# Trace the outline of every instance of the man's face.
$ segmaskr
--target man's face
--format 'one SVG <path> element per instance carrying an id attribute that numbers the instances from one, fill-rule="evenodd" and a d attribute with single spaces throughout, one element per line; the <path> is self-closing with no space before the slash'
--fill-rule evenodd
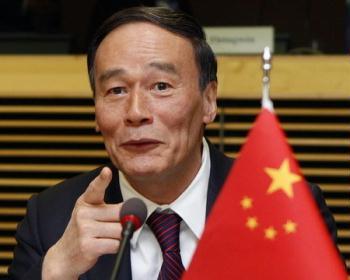
<path id="1" fill-rule="evenodd" d="M 95 61 L 95 73 L 96 95 L 95 99 L 97 128 L 101 131 L 109 155 L 113 163 L 130 178 L 148 178 L 153 177 L 176 176 L 191 169 L 197 168 L 201 158 L 201 147 L 203 124 L 209 123 L 214 119 L 216 111 L 216 83 L 211 83 L 204 92 L 200 92 L 199 85 L 199 73 L 196 66 L 193 48 L 190 41 L 149 23 L 131 23 L 119 27 L 108 35 L 102 42 L 97 51 Z"/>

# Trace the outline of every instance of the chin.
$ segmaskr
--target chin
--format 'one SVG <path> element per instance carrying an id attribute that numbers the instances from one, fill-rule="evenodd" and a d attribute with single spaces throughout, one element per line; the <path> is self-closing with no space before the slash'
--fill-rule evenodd
<path id="1" fill-rule="evenodd" d="M 136 168 L 134 167 L 129 169 L 127 168 L 121 171 L 127 176 L 127 177 L 132 178 L 139 180 L 141 179 L 147 180 L 159 178 L 161 176 L 162 172 L 155 168 Z"/>
<path id="2" fill-rule="evenodd" d="M 154 164 L 156 160 L 150 160 L 152 159 L 146 160 L 148 161 L 138 159 L 138 160 L 134 159 L 136 160 L 128 160 L 119 165 L 121 171 L 126 175 L 130 177 L 149 177 L 158 176 L 162 174 L 166 168 L 166 166 L 161 164 Z"/>

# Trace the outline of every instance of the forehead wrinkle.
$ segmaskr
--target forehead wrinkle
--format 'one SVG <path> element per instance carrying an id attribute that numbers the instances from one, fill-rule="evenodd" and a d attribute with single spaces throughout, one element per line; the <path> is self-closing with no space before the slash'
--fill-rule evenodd
<path id="1" fill-rule="evenodd" d="M 161 71 L 174 75 L 179 76 L 179 74 L 174 64 L 170 63 L 162 62 L 152 62 L 148 64 L 149 69 L 150 68 L 154 68 Z"/>
<path id="2" fill-rule="evenodd" d="M 109 69 L 104 72 L 100 75 L 98 79 L 102 83 L 107 80 L 126 74 L 126 73 L 125 69 L 119 68 L 112 68 L 114 69 Z"/>

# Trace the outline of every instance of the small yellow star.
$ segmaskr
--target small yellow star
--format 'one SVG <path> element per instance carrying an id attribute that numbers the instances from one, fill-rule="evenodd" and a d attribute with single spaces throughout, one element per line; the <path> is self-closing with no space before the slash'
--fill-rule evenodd
<path id="1" fill-rule="evenodd" d="M 296 232 L 297 224 L 290 220 L 288 220 L 284 225 L 283 223 L 283 227 L 285 231 L 285 233 L 290 234 L 290 233 L 294 233 Z"/>
<path id="2" fill-rule="evenodd" d="M 286 195 L 290 198 L 292 198 L 294 194 L 293 193 L 293 183 L 295 183 L 301 180 L 301 176 L 298 175 L 294 173 L 290 172 L 289 162 L 286 158 L 282 163 L 279 169 L 271 168 L 265 168 L 265 172 L 272 178 L 272 182 L 269 187 L 267 193 L 270 194 L 275 192 L 276 191 L 280 190 L 284 191 Z"/>
<path id="3" fill-rule="evenodd" d="M 248 217 L 247 220 L 246 225 L 249 229 L 253 230 L 258 227 L 259 223 L 258 225 L 257 218 L 255 217 Z"/>
<path id="4" fill-rule="evenodd" d="M 266 229 L 265 230 L 265 238 L 272 240 L 275 239 L 275 238 L 277 234 L 277 232 L 274 227 L 271 226 Z"/>
<path id="5" fill-rule="evenodd" d="M 246 196 L 241 200 L 241 202 L 240 203 L 243 209 L 247 209 L 251 208 L 253 204 L 253 200 L 250 198 Z"/>

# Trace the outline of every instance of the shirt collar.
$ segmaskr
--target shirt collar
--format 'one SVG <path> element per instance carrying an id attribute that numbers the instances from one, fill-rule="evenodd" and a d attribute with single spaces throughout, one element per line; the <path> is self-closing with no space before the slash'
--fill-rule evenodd
<path id="1" fill-rule="evenodd" d="M 146 205 L 148 213 L 147 217 L 156 209 L 161 211 L 167 209 L 169 209 L 179 215 L 193 233 L 199 239 L 204 229 L 206 214 L 206 210 L 207 194 L 211 162 L 210 163 L 209 148 L 205 139 L 203 137 L 203 147 L 201 167 L 195 177 L 190 184 L 180 196 L 175 201 L 168 205 L 159 205 L 149 200 L 135 190 L 127 180 L 121 171 L 119 171 L 119 182 L 123 199 L 124 201 L 133 197 L 137 197 L 144 201 Z M 140 234 L 145 226 L 143 226 L 135 232 L 131 241 L 131 246 L 136 246 Z"/>

